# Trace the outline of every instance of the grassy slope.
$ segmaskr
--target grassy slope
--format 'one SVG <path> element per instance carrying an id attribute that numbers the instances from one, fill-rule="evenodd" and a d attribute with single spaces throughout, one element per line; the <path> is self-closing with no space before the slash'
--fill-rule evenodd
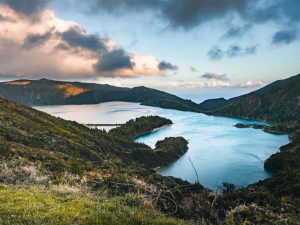
<path id="1" fill-rule="evenodd" d="M 54 190 L 45 189 L 42 187 L 18 188 L 1 185 L 0 188 L 0 223 L 13 225 L 20 224 L 53 224 L 57 225 L 68 224 L 113 224 L 117 225 L 122 224 L 158 224 L 162 225 L 169 224 L 189 224 L 189 221 L 182 221 L 174 218 L 163 216 L 146 202 L 144 197 L 134 194 L 121 197 L 113 197 L 109 198 L 99 195 L 88 195 L 81 193 L 76 193 Z"/>
<path id="2" fill-rule="evenodd" d="M 146 223 L 154 222 L 158 224 L 168 223 L 173 224 L 180 221 L 159 216 L 152 219 L 157 213 L 151 200 L 149 204 L 150 210 L 138 210 L 139 204 L 131 205 L 125 202 L 123 207 L 116 204 L 115 200 L 108 197 L 121 195 L 126 199 L 134 199 L 138 190 L 147 190 L 150 182 L 154 179 L 162 179 L 150 168 L 164 162 L 162 158 L 154 164 L 146 158 L 156 157 L 156 151 L 145 145 L 124 140 L 102 131 L 92 130 L 74 122 L 62 120 L 24 106 L 0 99 L 0 182 L 10 185 L 1 189 L 2 194 L 0 212 L 0 221 L 11 224 L 22 223 L 29 223 L 33 221 L 51 224 L 55 224 L 61 220 L 71 224 L 78 219 L 79 223 L 83 224 L 87 223 L 94 224 L 98 221 L 106 222 L 113 221 L 119 225 L 121 221 L 126 224 Z M 61 185 L 67 189 L 78 188 L 81 196 L 74 194 L 60 196 L 48 190 Z M 98 203 L 96 198 L 88 195 L 101 190 L 108 199 L 108 203 Z M 145 154 L 142 167 L 139 158 L 132 157 L 138 152 Z M 183 146 L 187 144 L 184 140 L 174 138 L 176 145 L 183 140 Z M 164 125 L 165 120 L 161 118 L 155 118 L 160 124 Z M 145 205 L 149 200 L 146 194 L 142 194 Z M 41 199 L 46 199 L 47 204 L 40 204 Z M 98 216 L 93 210 L 103 210 Z M 87 204 L 81 209 L 76 207 L 81 204 Z M 131 184 L 132 188 L 128 191 L 127 183 Z M 117 182 L 125 184 L 119 186 L 113 184 Z M 88 209 L 92 212 L 86 216 L 85 213 Z M 47 212 L 47 206 L 54 209 Z M 45 215 L 41 215 L 37 212 L 43 211 Z M 151 120 L 151 116 L 143 120 Z M 75 200 L 69 201 L 69 197 Z M 61 207 L 61 213 L 57 208 Z M 139 167 L 137 171 L 133 169 Z M 107 216 L 102 216 L 107 212 Z M 179 156 L 174 154 L 175 158 Z M 9 204 L 13 202 L 14 206 Z M 147 180 L 143 179 L 148 176 Z"/>
<path id="3" fill-rule="evenodd" d="M 155 157 L 165 154 L 176 157 L 184 152 L 178 151 L 175 147 L 186 145 L 185 141 L 180 139 L 167 139 L 163 142 L 159 142 L 156 149 L 152 149 L 145 145 L 122 139 L 112 134 L 90 129 L 76 123 L 59 119 L 24 106 L 0 99 L 0 182 L 8 186 L 1 187 L 0 208 L 0 221 L 15 224 L 36 221 L 48 224 L 54 224 L 65 219 L 70 223 L 77 220 L 83 223 L 98 224 L 94 221 L 102 219 L 93 211 L 99 209 L 99 213 L 108 212 L 107 221 L 119 223 L 128 218 L 128 224 L 159 223 L 165 223 L 169 221 L 180 224 L 180 220 L 155 215 L 159 212 L 172 215 L 182 219 L 191 220 L 198 224 L 243 224 L 256 224 L 296 224 L 300 221 L 299 214 L 299 198 L 292 193 L 287 192 L 277 193 L 272 189 L 278 190 L 278 185 L 256 184 L 238 191 L 230 190 L 223 194 L 214 193 L 201 187 L 201 185 L 192 185 L 179 179 L 158 176 L 152 168 L 164 162 L 162 158 L 169 158 L 165 155 L 158 161 Z M 34 211 L 42 212 L 50 220 L 44 220 L 43 215 Z M 47 205 L 42 205 L 43 199 L 47 200 Z M 118 214 L 117 209 L 124 213 Z M 84 202 L 84 208 L 79 207 Z M 116 202 L 121 201 L 121 206 Z M 90 212 L 86 215 L 88 208 Z"/>

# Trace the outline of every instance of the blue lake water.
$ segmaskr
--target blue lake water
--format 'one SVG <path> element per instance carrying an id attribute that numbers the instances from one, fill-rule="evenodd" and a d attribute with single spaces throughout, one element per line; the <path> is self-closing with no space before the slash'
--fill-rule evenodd
<path id="1" fill-rule="evenodd" d="M 111 102 L 95 105 L 76 105 L 35 107 L 37 109 L 62 118 L 76 121 L 80 123 L 123 123 L 131 119 L 147 115 L 157 115 L 171 119 L 174 124 L 139 138 L 135 141 L 144 143 L 154 147 L 156 142 L 170 136 L 182 136 L 189 141 L 188 152 L 175 162 L 167 167 L 160 169 L 159 173 L 163 175 L 178 177 L 193 183 L 195 182 L 197 178 L 189 160 L 190 158 L 199 174 L 200 183 L 206 187 L 216 189 L 224 182 L 228 182 L 233 183 L 238 186 L 244 186 L 269 177 L 270 175 L 263 167 L 264 161 L 272 154 L 278 151 L 279 147 L 289 142 L 287 135 L 278 135 L 266 133 L 260 130 L 249 128 L 237 128 L 233 126 L 238 122 L 247 123 L 260 123 L 255 121 L 231 118 L 208 116 L 200 113 L 186 112 L 139 105 L 138 103 L 118 102 Z"/>

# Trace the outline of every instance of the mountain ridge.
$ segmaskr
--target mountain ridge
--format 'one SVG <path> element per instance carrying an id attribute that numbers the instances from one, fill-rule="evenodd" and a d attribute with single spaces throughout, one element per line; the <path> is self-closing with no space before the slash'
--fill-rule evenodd
<path id="1" fill-rule="evenodd" d="M 116 101 L 120 101 L 137 102 L 146 105 L 157 106 L 153 103 L 159 99 L 159 106 L 163 107 L 168 104 L 167 108 L 199 112 L 197 104 L 191 101 L 183 99 L 172 94 L 158 90 L 141 86 L 131 88 L 123 87 L 117 87 L 106 84 L 84 83 L 78 82 L 56 81 L 43 78 L 39 80 L 30 80 L 24 79 L 0 83 L 0 97 L 2 97 L 18 103 L 33 106 L 51 105 L 74 104 L 98 104 L 103 102 Z M 174 106 L 168 103 L 170 102 L 174 103 Z"/>
<path id="2" fill-rule="evenodd" d="M 213 115 L 225 116 L 261 120 L 271 122 L 287 122 L 292 121 L 298 118 L 300 114 L 300 74 L 285 79 L 276 81 L 262 88 L 244 95 L 228 99 L 214 99 L 206 100 L 199 104 L 199 109 Z"/>
<path id="3" fill-rule="evenodd" d="M 23 104 L 32 106 L 49 105 L 76 104 L 95 104 L 112 101 L 120 101 L 137 102 L 143 105 L 186 111 L 197 112 L 220 116 L 238 117 L 248 119 L 262 120 L 273 123 L 286 122 L 296 119 L 300 113 L 300 74 L 288 78 L 276 81 L 255 91 L 243 95 L 228 99 L 220 98 L 206 100 L 199 104 L 192 101 L 183 99 L 175 95 L 162 91 L 142 86 L 130 88 L 124 87 L 117 87 L 106 84 L 84 83 L 80 82 L 60 81 L 51 80 L 43 78 L 39 80 L 32 80 L 24 79 L 0 83 L 0 97 L 1 97 Z"/>

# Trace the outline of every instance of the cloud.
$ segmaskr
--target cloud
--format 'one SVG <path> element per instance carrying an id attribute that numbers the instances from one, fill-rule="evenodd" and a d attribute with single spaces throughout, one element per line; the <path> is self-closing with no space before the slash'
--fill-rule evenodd
<path id="1" fill-rule="evenodd" d="M 169 81 L 171 80 L 165 81 L 157 80 L 159 81 L 155 81 L 151 82 L 151 85 L 156 88 L 166 88 L 175 89 L 179 88 L 188 89 L 194 89 L 208 87 L 212 88 L 227 87 L 231 87 L 231 83 L 226 81 L 223 81 L 213 80 L 205 82 L 197 80 L 175 80 Z"/>
<path id="2" fill-rule="evenodd" d="M 190 67 L 190 71 L 193 72 L 198 72 L 198 69 L 194 67 Z"/>
<path id="3" fill-rule="evenodd" d="M 46 6 L 49 1 L 50 0 L 0 0 L 0 3 L 6 4 L 7 5 L 14 10 L 25 15 L 30 16 L 35 16 L 45 9 Z"/>
<path id="4" fill-rule="evenodd" d="M 272 44 L 278 45 L 281 44 L 289 44 L 295 41 L 300 38 L 299 31 L 300 30 L 294 29 L 289 29 L 287 30 L 281 30 L 275 33 L 272 38 Z"/>
<path id="5" fill-rule="evenodd" d="M 300 22 L 300 1 L 296 0 L 277 0 L 271 1 L 259 0 L 255 1 L 247 0 L 225 0 L 221 1 L 209 0 L 193 0 L 189 1 L 177 0 L 108 0 L 93 0 L 84 2 L 77 0 L 72 1 L 74 5 L 84 4 L 84 7 L 75 7 L 80 10 L 89 8 L 88 13 L 102 13 L 105 11 L 111 13 L 116 13 L 117 15 L 128 14 L 151 12 L 155 17 L 165 21 L 167 28 L 174 29 L 182 28 L 188 30 L 204 23 L 221 19 L 231 24 L 237 19 L 238 24 L 230 27 L 221 39 L 227 39 L 240 37 L 246 34 L 254 25 L 272 22 L 283 28 L 289 26 L 298 27 Z M 37 17 L 40 13 L 44 11 L 48 4 L 51 0 L 0 0 L 0 3 L 5 4 L 16 11 L 24 15 Z M 281 41 L 279 39 L 278 43 L 284 43 L 288 44 L 300 39 L 293 36 L 290 31 L 290 36 Z M 273 43 L 277 44 L 277 36 L 284 35 L 277 32 L 273 37 Z M 210 58 L 220 58 L 220 53 L 216 52 L 215 57 L 213 56 Z M 59 47 L 65 47 L 63 44 Z"/>
<path id="6" fill-rule="evenodd" d="M 240 12 L 245 9 L 247 0 L 232 0 L 220 1 L 198 0 L 187 1 L 177 0 L 150 0 L 152 1 L 144 0 L 96 0 L 96 4 L 90 4 L 94 11 L 101 11 L 105 10 L 111 12 L 124 13 L 147 11 L 151 11 L 158 15 L 165 20 L 166 20 L 170 27 L 175 28 L 182 27 L 180 28 L 188 29 L 198 25 L 209 20 L 222 17 L 232 12 L 233 11 Z"/>
<path id="7" fill-rule="evenodd" d="M 237 85 L 236 86 L 236 87 L 245 88 L 250 88 L 261 87 L 266 85 L 264 82 L 260 81 L 256 81 L 248 80 L 248 81 L 241 83 Z"/>
<path id="8" fill-rule="evenodd" d="M 4 15 L 0 14 L 0 22 L 15 22 L 13 19 L 7 16 L 2 16 Z"/>
<path id="9" fill-rule="evenodd" d="M 271 21 L 280 24 L 292 23 L 294 24 L 300 22 L 300 17 L 299 13 L 300 9 L 300 1 L 296 0 L 279 0 L 269 1 L 259 0 L 255 1 L 247 0 L 224 0 L 220 1 L 214 0 L 192 0 L 188 1 L 178 0 L 109 0 L 94 0 L 96 1 L 90 1 L 89 7 L 95 12 L 104 11 L 115 12 L 119 14 L 140 13 L 144 11 L 150 11 L 166 21 L 170 28 L 180 28 L 189 29 L 206 22 L 222 18 L 223 19 L 227 17 L 232 18 L 232 14 L 241 18 L 241 21 L 247 24 L 244 28 L 244 26 L 234 28 L 228 31 L 228 37 L 233 37 L 237 35 L 240 35 L 247 30 L 248 25 L 255 24 L 265 23 Z"/>
<path id="10" fill-rule="evenodd" d="M 149 9 L 150 10 L 154 9 L 153 10 L 162 8 L 164 4 L 164 0 L 153 0 L 149 1 L 141 0 L 108 0 L 110 1 L 104 0 L 97 0 L 91 3 L 90 6 L 92 6 L 95 11 L 98 10 L 106 10 L 110 12 L 113 12 L 124 13 L 127 11 L 136 11 Z"/>
<path id="11" fill-rule="evenodd" d="M 243 50 L 240 46 L 236 45 L 232 45 L 228 48 L 227 52 L 227 56 L 230 57 L 235 57 L 242 54 Z"/>
<path id="12" fill-rule="evenodd" d="M 213 1 L 202 0 L 194 1 L 188 1 L 176 0 L 174 1 L 166 1 L 168 2 L 167 6 L 164 6 L 162 10 L 163 11 L 163 15 L 166 19 L 170 21 L 170 25 L 173 27 L 182 27 L 188 29 L 210 20 L 211 20 L 225 16 L 232 11 L 239 11 L 243 10 L 246 5 L 246 1 L 242 0 Z"/>
<path id="13" fill-rule="evenodd" d="M 244 48 L 238 45 L 230 45 L 227 50 L 223 50 L 219 47 L 217 46 L 213 46 L 207 53 L 208 57 L 213 61 L 217 61 L 220 60 L 225 57 L 231 58 L 233 57 L 250 55 L 255 54 L 257 49 L 257 46 L 249 46 Z"/>
<path id="14" fill-rule="evenodd" d="M 178 66 L 177 66 L 165 61 L 163 61 L 159 63 L 158 68 L 162 71 L 164 71 L 169 70 L 174 71 L 178 70 Z"/>
<path id="15" fill-rule="evenodd" d="M 207 54 L 210 59 L 214 61 L 221 60 L 224 56 L 224 51 L 222 50 L 217 46 L 213 46 L 208 52 Z"/>
<path id="16" fill-rule="evenodd" d="M 272 1 L 249 1 L 249 7 L 245 14 L 245 19 L 253 23 L 263 23 L 271 21 L 280 24 L 295 24 L 299 23 L 300 19 L 299 11 L 300 9 L 300 1 L 290 0 L 276 0 Z"/>
<path id="17" fill-rule="evenodd" d="M 116 49 L 112 51 L 104 53 L 99 60 L 95 65 L 96 71 L 101 73 L 102 72 L 106 72 L 118 70 L 123 69 L 133 69 L 133 64 L 132 64 L 130 56 L 122 49 Z"/>
<path id="18" fill-rule="evenodd" d="M 43 34 L 29 34 L 24 41 L 23 46 L 26 48 L 30 48 L 35 47 L 44 43 L 51 38 L 51 32 L 47 32 Z"/>
<path id="19" fill-rule="evenodd" d="M 264 82 L 258 81 L 252 81 L 250 80 L 245 82 L 239 83 L 236 84 L 229 81 L 217 80 L 210 80 L 206 82 L 201 81 L 197 80 L 174 80 L 176 81 L 160 82 L 154 85 L 163 88 L 190 88 L 188 89 L 203 88 L 205 87 L 210 88 L 259 88 L 266 85 Z"/>
<path id="20" fill-rule="evenodd" d="M 76 26 L 77 27 L 72 27 L 66 31 L 61 33 L 62 40 L 66 42 L 69 46 L 74 47 L 79 47 L 87 49 L 93 51 L 100 51 L 107 48 L 104 42 L 98 35 L 94 34 L 86 34 L 86 32 L 82 29 L 80 27 Z"/>
<path id="21" fill-rule="evenodd" d="M 256 52 L 257 46 L 251 46 L 244 48 L 241 47 L 237 45 L 230 45 L 226 53 L 227 55 L 227 57 L 233 57 L 247 55 L 255 54 Z"/>
<path id="22" fill-rule="evenodd" d="M 96 77 L 125 77 L 148 76 L 157 75 L 161 76 L 165 75 L 165 70 L 174 70 L 178 67 L 170 63 L 162 62 L 152 55 L 144 55 L 136 53 L 129 53 L 108 37 L 103 37 L 97 34 L 92 34 L 88 33 L 81 27 L 73 21 L 64 20 L 57 18 L 53 12 L 39 7 L 38 16 L 34 21 L 31 17 L 25 16 L 14 8 L 9 7 L 8 5 L 0 4 L 0 12 L 1 18 L 9 18 L 14 21 L 13 23 L 6 20 L 0 20 L 0 76 L 19 78 L 25 77 L 30 78 L 35 78 L 46 77 L 56 79 L 84 79 Z M 28 13 L 33 13 L 38 11 L 34 10 L 28 10 Z"/>
<path id="23" fill-rule="evenodd" d="M 222 39 L 224 39 L 237 38 L 242 36 L 245 35 L 247 31 L 251 28 L 251 25 L 247 24 L 248 25 L 240 26 L 234 26 L 228 29 L 226 33 L 222 36 Z"/>
<path id="24" fill-rule="evenodd" d="M 202 75 L 201 78 L 210 79 L 208 80 L 213 79 L 223 81 L 228 81 L 230 80 L 228 76 L 226 74 L 210 73 L 206 73 Z"/>
<path id="25" fill-rule="evenodd" d="M 286 26 L 299 28 L 300 20 L 300 0 L 272 0 L 274 1 L 258 0 L 254 1 L 250 0 L 150 0 L 95 0 L 85 4 L 90 6 L 92 12 L 97 13 L 105 11 L 111 13 L 115 13 L 119 16 L 123 14 L 130 14 L 130 16 L 146 12 L 152 13 L 155 17 L 165 22 L 167 29 L 175 29 L 182 28 L 186 30 L 192 29 L 205 23 L 221 20 L 229 24 L 227 32 L 220 38 L 223 40 L 242 37 L 253 27 L 262 24 L 273 23 L 283 30 Z M 289 44 L 300 39 L 296 33 L 280 33 L 276 32 L 273 37 L 273 44 L 277 44 L 282 43 Z M 217 49 L 210 51 L 210 58 L 214 60 L 218 60 L 223 57 L 222 53 Z M 256 48 L 248 49 L 250 54 L 254 53 Z M 282 38 L 279 36 L 287 36 Z"/>

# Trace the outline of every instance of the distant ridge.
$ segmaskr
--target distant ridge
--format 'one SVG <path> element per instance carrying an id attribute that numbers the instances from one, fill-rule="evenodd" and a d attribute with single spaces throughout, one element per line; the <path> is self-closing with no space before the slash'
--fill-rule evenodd
<path id="1" fill-rule="evenodd" d="M 138 102 L 146 105 L 157 106 L 165 108 L 177 109 L 187 111 L 198 111 L 198 105 L 191 101 L 185 100 L 174 95 L 161 91 L 142 86 L 138 87 L 130 88 L 117 87 L 105 84 L 58 81 L 50 80 L 44 78 L 39 80 L 18 80 L 0 83 L 0 97 L 19 103 L 34 106 L 72 104 L 95 104 L 112 101 L 119 101 Z"/>
<path id="2" fill-rule="evenodd" d="M 260 89 L 247 94 L 232 98 L 227 100 L 223 98 L 212 99 L 206 100 L 199 104 L 193 102 L 162 91 L 142 86 L 131 88 L 121 87 L 117 87 L 105 84 L 57 81 L 45 79 L 35 80 L 18 80 L 0 83 L 0 97 L 27 105 L 34 105 L 38 106 L 45 105 L 82 104 L 95 104 L 112 101 L 120 101 L 137 102 L 145 105 L 178 110 L 207 113 L 213 115 L 235 117 L 250 119 L 262 120 L 272 122 L 287 122 L 298 119 L 300 114 L 300 74 L 285 79 L 276 81 Z"/>
<path id="3" fill-rule="evenodd" d="M 217 115 L 255 119 L 273 122 L 287 122 L 299 119 L 300 115 L 300 74 L 299 74 L 286 79 L 276 81 L 260 89 L 244 95 L 226 100 L 222 98 L 207 100 L 199 104 L 199 109 L 214 115 Z"/>

